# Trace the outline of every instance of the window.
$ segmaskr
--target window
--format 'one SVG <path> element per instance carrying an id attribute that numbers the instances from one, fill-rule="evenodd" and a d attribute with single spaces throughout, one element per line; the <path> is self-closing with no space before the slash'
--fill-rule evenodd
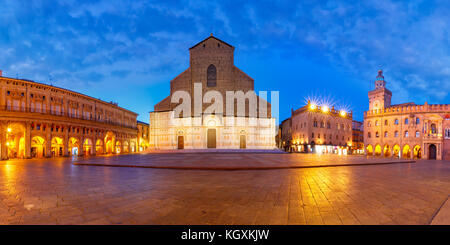
<path id="1" fill-rule="evenodd" d="M 312 133 L 312 138 L 314 138 L 314 133 Z"/>
<path id="2" fill-rule="evenodd" d="M 416 121 L 417 126 L 419 123 L 420 125 L 420 120 L 417 116 Z"/>
<path id="3" fill-rule="evenodd" d="M 371 121 L 368 121 L 367 126 L 370 127 L 371 127 Z"/>
<path id="4" fill-rule="evenodd" d="M 384 125 L 388 126 L 386 125 L 388 125 L 388 120 L 385 120 Z"/>
<path id="5" fill-rule="evenodd" d="M 324 128 L 325 126 L 325 124 L 322 120 L 321 124 L 321 128 Z"/>
<path id="6" fill-rule="evenodd" d="M 408 137 L 409 136 L 409 132 L 407 131 L 405 131 L 404 137 Z"/>
<path id="7" fill-rule="evenodd" d="M 377 119 L 375 122 L 375 126 L 378 126 L 378 122 L 379 123 Z"/>
<path id="8" fill-rule="evenodd" d="M 444 134 L 445 139 L 450 139 L 450 129 L 445 129 L 445 136 Z"/>
<path id="9" fill-rule="evenodd" d="M 372 133 L 368 132 L 368 138 L 371 138 L 371 134 Z"/>
<path id="10" fill-rule="evenodd" d="M 341 124 L 342 131 L 343 130 L 345 130 L 344 125 L 345 124 Z"/>
<path id="11" fill-rule="evenodd" d="M 384 137 L 388 137 L 388 132 L 386 130 L 384 133 Z"/>
<path id="12" fill-rule="evenodd" d="M 394 137 L 398 137 L 398 131 L 395 131 L 394 136 Z"/>
<path id="13" fill-rule="evenodd" d="M 318 126 L 318 122 L 315 120 L 314 119 L 313 126 L 316 127 Z"/>
<path id="14" fill-rule="evenodd" d="M 396 125 L 400 124 L 399 123 L 398 119 L 395 119 L 394 124 Z"/>
<path id="15" fill-rule="evenodd" d="M 433 123 L 433 125 L 432 123 L 430 128 L 432 128 L 430 130 L 431 134 L 436 134 L 437 132 L 436 128 L 436 124 Z"/>
<path id="16" fill-rule="evenodd" d="M 320 134 L 319 132 L 318 137 L 320 140 Z"/>
<path id="17" fill-rule="evenodd" d="M 376 133 L 376 138 L 380 137 L 379 136 L 378 130 Z"/>
<path id="18" fill-rule="evenodd" d="M 217 84 L 217 80 L 216 82 L 217 77 L 217 73 L 216 68 L 215 66 L 211 64 L 207 69 L 207 87 L 215 87 Z"/>
<path id="19" fill-rule="evenodd" d="M 404 122 L 406 126 L 409 122 L 409 119 L 407 118 L 406 117 Z"/>
<path id="20" fill-rule="evenodd" d="M 327 122 L 327 128 L 330 129 L 331 127 L 331 126 L 330 122 Z"/>
<path id="21" fill-rule="evenodd" d="M 420 132 L 418 131 L 416 131 L 415 136 L 415 137 L 419 138 L 417 137 L 420 137 Z"/>

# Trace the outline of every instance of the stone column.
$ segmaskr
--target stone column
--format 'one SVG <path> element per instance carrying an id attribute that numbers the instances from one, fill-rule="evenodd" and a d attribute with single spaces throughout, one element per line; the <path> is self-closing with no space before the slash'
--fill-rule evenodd
<path id="1" fill-rule="evenodd" d="M 63 148 L 63 156 L 67 157 L 68 155 L 69 157 L 69 150 L 68 146 L 69 140 L 68 129 L 69 131 L 69 125 L 66 125 L 64 129 L 64 133 Z"/>
<path id="2" fill-rule="evenodd" d="M 47 157 L 51 157 L 51 139 L 52 141 L 51 134 L 51 125 L 47 125 L 45 135 L 45 149 L 44 156 Z"/>
<path id="3" fill-rule="evenodd" d="M 0 127 L 0 149 L 0 160 L 4 160 L 8 159 L 7 153 L 6 138 L 6 127 Z M 2 125 L 0 125 L 0 126 L 4 126 Z"/>
<path id="4" fill-rule="evenodd" d="M 95 134 L 95 131 L 94 133 L 93 142 L 92 151 L 92 155 L 94 155 L 95 157 L 96 153 L 96 146 L 97 138 Z"/>
<path id="5" fill-rule="evenodd" d="M 81 143 L 80 141 L 80 146 L 78 150 L 78 155 L 80 156 L 84 156 L 84 139 L 85 141 L 84 135 L 80 137 Z"/>
<path id="6" fill-rule="evenodd" d="M 26 128 L 24 137 L 25 143 L 25 158 L 29 159 L 30 157 L 31 159 L 31 124 L 30 122 L 26 122 Z"/>

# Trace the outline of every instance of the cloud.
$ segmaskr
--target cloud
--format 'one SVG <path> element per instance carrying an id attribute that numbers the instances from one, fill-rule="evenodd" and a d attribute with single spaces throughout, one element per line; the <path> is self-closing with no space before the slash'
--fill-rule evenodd
<path id="1" fill-rule="evenodd" d="M 165 84 L 189 66 L 188 48 L 212 33 L 220 38 L 236 46 L 238 54 L 250 54 L 259 59 L 247 61 L 256 63 L 260 60 L 270 60 L 281 55 L 280 63 L 296 57 L 335 68 L 348 74 L 350 80 L 365 82 L 375 79 L 377 69 L 382 66 L 390 89 L 394 92 L 394 102 L 410 101 L 443 103 L 450 98 L 450 20 L 448 16 L 450 5 L 445 1 L 423 1 L 419 0 L 400 2 L 387 0 L 349 1 L 263 1 L 257 4 L 245 1 L 183 1 L 109 0 L 87 1 L 64 0 L 60 1 L 32 1 L 27 8 L 20 1 L 4 0 L 0 6 L 0 51 L 0 69 L 4 70 L 4 74 L 45 81 L 53 80 L 57 84 L 74 90 L 88 88 L 93 84 L 120 83 L 125 79 L 138 86 Z M 149 91 L 147 96 L 162 97 L 167 95 Z M 275 81 L 257 81 L 269 85 Z M 130 87 L 130 93 L 139 92 Z M 365 85 L 364 93 L 370 88 Z"/>

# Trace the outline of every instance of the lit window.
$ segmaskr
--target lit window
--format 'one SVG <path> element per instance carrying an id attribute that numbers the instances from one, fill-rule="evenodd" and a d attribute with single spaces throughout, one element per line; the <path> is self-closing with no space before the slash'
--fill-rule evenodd
<path id="1" fill-rule="evenodd" d="M 408 137 L 409 136 L 409 132 L 407 131 L 405 131 L 404 137 Z"/>
<path id="2" fill-rule="evenodd" d="M 419 138 L 417 137 L 420 137 L 420 132 L 418 131 L 416 131 L 415 136 L 415 137 Z"/>
<path id="3" fill-rule="evenodd" d="M 380 137 L 379 136 L 378 130 L 376 133 L 376 138 Z"/>
<path id="4" fill-rule="evenodd" d="M 378 126 L 378 120 L 375 121 L 375 126 Z"/>
<path id="5" fill-rule="evenodd" d="M 388 132 L 386 131 L 385 130 L 384 137 L 388 137 Z"/>
<path id="6" fill-rule="evenodd" d="M 398 119 L 395 119 L 394 124 L 396 125 L 400 124 L 399 123 Z"/>

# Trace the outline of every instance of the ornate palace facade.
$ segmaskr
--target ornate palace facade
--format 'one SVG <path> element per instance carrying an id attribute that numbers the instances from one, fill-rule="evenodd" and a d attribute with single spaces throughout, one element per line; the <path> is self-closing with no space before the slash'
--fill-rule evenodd
<path id="1" fill-rule="evenodd" d="M 234 47 L 212 36 L 207 38 L 189 49 L 190 53 L 190 67 L 180 74 L 170 82 L 170 95 L 156 105 L 150 115 L 150 134 L 149 143 L 151 148 L 158 149 L 199 149 L 210 148 L 233 149 L 245 148 L 254 149 L 275 149 L 275 119 L 271 117 L 270 106 L 267 102 L 267 116 L 252 116 L 247 109 L 245 114 L 210 113 L 206 109 L 213 104 L 211 100 L 207 101 L 207 92 L 217 93 L 225 100 L 227 91 L 241 91 L 245 93 L 254 91 L 254 80 L 234 65 Z M 183 91 L 190 95 L 191 104 L 193 109 L 196 99 L 203 105 L 199 114 L 191 114 L 187 115 L 183 113 L 175 116 L 175 109 L 180 103 L 173 103 L 173 97 L 178 91 Z M 224 101 L 219 107 L 226 108 L 228 101 Z M 196 88 L 199 88 L 200 96 L 196 95 Z M 216 95 L 213 103 L 218 103 Z M 260 97 L 256 97 L 259 102 L 263 101 Z M 262 109 L 258 106 L 258 111 Z"/>
<path id="2" fill-rule="evenodd" d="M 369 92 L 369 111 L 364 112 L 364 139 L 367 155 L 385 156 L 388 157 L 392 156 L 406 158 L 443 159 L 450 160 L 450 104 L 439 104 L 431 105 L 426 103 L 423 105 L 417 105 L 414 103 L 407 103 L 396 105 L 391 105 L 391 99 L 392 93 L 385 87 L 386 83 L 383 76 L 382 71 L 379 71 L 375 83 L 375 89 Z"/>
<path id="3" fill-rule="evenodd" d="M 348 113 L 344 111 L 339 111 L 324 105 L 317 105 L 308 101 L 308 104 L 296 110 L 291 110 L 291 125 L 289 125 L 291 132 L 291 147 L 294 151 L 305 152 L 328 153 L 345 154 L 349 153 L 350 148 L 352 145 L 352 113 Z"/>
<path id="4" fill-rule="evenodd" d="M 0 159 L 44 157 L 79 155 L 90 155 L 110 153 L 123 153 L 136 151 L 137 127 L 136 118 L 137 114 L 118 106 L 114 103 L 110 103 L 68 90 L 27 80 L 9 78 L 0 76 Z"/>

